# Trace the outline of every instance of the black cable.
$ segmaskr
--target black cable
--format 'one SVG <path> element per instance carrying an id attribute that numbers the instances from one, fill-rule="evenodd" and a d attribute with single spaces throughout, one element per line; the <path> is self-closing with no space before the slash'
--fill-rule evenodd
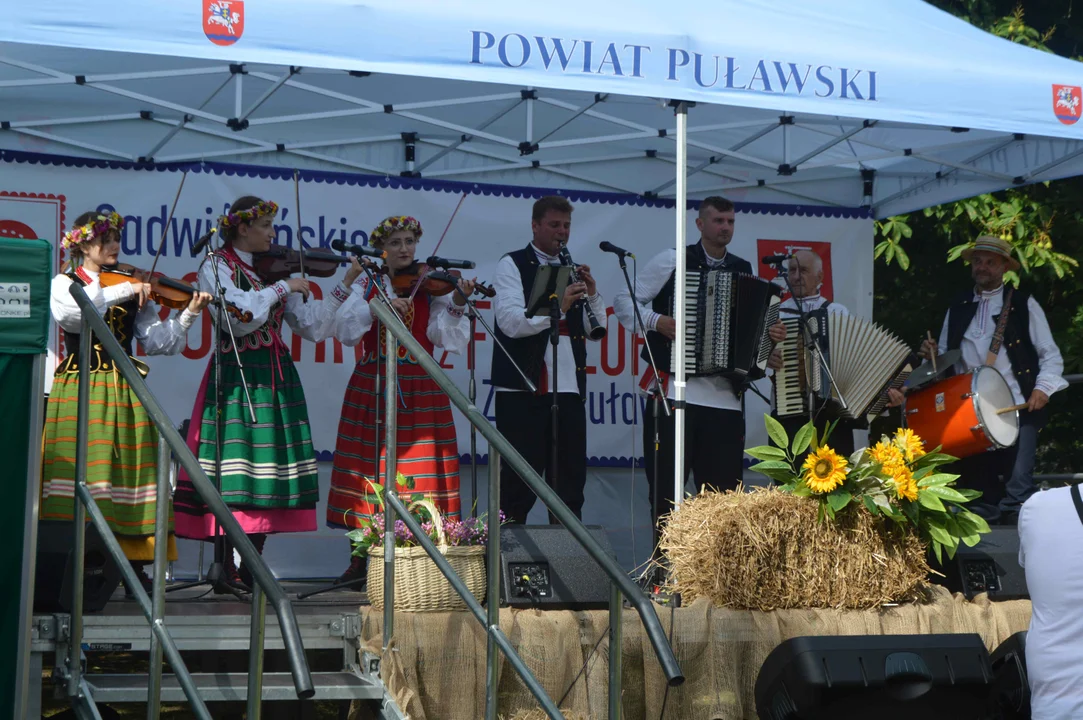
<path id="1" fill-rule="evenodd" d="M 671 601 L 670 627 L 668 641 L 671 649 L 675 623 L 676 598 L 671 596 L 670 603 Z M 663 719 L 669 692 L 671 687 L 667 682 L 659 718 L 659 720 Z"/>
<path id="2" fill-rule="evenodd" d="M 573 679 L 564 694 L 556 704 L 559 709 L 561 707 L 579 679 L 587 669 L 591 660 L 598 649 L 602 640 L 606 637 L 611 626 L 608 623 L 605 629 L 596 642 L 579 671 Z M 613 651 L 611 647 L 610 651 L 611 655 Z"/>

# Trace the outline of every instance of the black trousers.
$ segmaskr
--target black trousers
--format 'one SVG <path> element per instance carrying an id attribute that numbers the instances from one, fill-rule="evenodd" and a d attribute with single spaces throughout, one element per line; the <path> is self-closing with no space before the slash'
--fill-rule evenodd
<path id="1" fill-rule="evenodd" d="M 728 410 L 688 404 L 686 408 L 684 445 L 685 461 L 684 475 L 686 480 L 690 470 L 693 474 L 697 491 L 707 486 L 720 491 L 735 489 L 742 480 L 745 428 L 743 412 L 735 410 Z M 654 476 L 655 444 L 655 421 L 653 407 L 656 400 L 652 399 L 648 404 L 643 430 L 646 470 L 654 520 L 656 524 L 658 517 L 672 509 L 674 502 L 675 444 L 675 419 L 672 414 L 667 418 L 659 403 L 658 414 L 659 445 L 657 454 L 658 478 Z M 654 506 L 654 487 L 658 483 L 658 505 Z"/>
<path id="2" fill-rule="evenodd" d="M 857 425 L 856 421 L 840 417 L 828 440 L 828 445 L 843 457 L 848 459 L 855 452 L 854 431 Z M 776 417 L 786 431 L 791 444 L 798 430 L 808 422 L 807 416 L 792 416 L 781 418 Z M 818 437 L 822 438 L 828 424 L 831 420 L 817 420 L 815 424 Z M 800 467 L 808 453 L 807 452 L 796 458 L 796 464 Z"/>
<path id="3" fill-rule="evenodd" d="M 548 468 L 552 457 L 552 399 L 550 395 L 539 396 L 524 392 L 495 392 L 496 428 L 541 476 L 553 487 L 553 475 Z M 577 517 L 581 519 L 586 479 L 586 419 L 583 398 L 577 393 L 558 393 L 557 479 L 556 490 L 558 495 Z M 534 493 L 502 458 L 500 486 L 501 490 L 500 509 L 504 511 L 507 522 L 524 524 L 537 499 Z M 557 522 L 550 516 L 550 523 Z"/>

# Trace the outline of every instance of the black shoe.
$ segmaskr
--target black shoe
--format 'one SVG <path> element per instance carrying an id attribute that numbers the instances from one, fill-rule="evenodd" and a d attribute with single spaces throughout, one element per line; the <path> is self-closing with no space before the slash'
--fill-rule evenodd
<path id="1" fill-rule="evenodd" d="M 144 572 L 145 563 L 134 564 L 133 562 L 132 567 L 141 586 L 148 595 L 153 591 L 153 582 Z M 125 594 L 126 598 L 133 599 L 135 595 L 131 588 L 130 589 L 125 582 Z"/>
<path id="2" fill-rule="evenodd" d="M 360 591 L 364 589 L 367 583 L 367 558 L 358 556 L 352 556 L 350 565 L 343 574 L 338 577 L 333 583 L 333 585 L 340 585 L 357 581 L 361 581 L 360 585 L 354 585 L 353 588 Z"/>
<path id="3" fill-rule="evenodd" d="M 225 556 L 223 560 L 222 573 L 221 581 L 225 584 L 246 593 L 251 593 L 251 586 L 244 582 L 235 564 L 232 548 L 227 547 Z M 221 586 L 221 584 L 216 584 L 213 590 L 214 594 L 218 595 L 227 594 L 233 594 L 230 590 Z"/>

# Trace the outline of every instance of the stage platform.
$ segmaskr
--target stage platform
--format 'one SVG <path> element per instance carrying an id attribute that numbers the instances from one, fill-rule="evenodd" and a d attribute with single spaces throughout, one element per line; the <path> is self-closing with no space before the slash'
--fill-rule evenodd
<path id="1" fill-rule="evenodd" d="M 658 605 L 656 610 L 687 678 L 684 686 L 668 689 L 635 611 L 626 607 L 623 616 L 623 717 L 627 720 L 739 720 L 755 717 L 754 686 L 759 667 L 772 649 L 787 638 L 806 635 L 978 633 L 990 650 L 1029 624 L 1030 602 L 1023 600 L 991 602 L 983 594 L 971 601 L 934 586 L 928 603 L 862 611 L 820 610 L 746 611 L 714 608 L 704 601 L 680 608 Z M 483 630 L 469 613 L 396 613 L 396 637 L 391 651 L 381 658 L 382 614 L 368 606 L 364 593 L 338 590 L 300 601 L 295 596 L 323 585 L 315 582 L 283 582 L 293 602 L 318 689 L 316 700 L 353 701 L 353 718 L 380 717 L 360 710 L 386 706 L 388 697 L 413 720 L 439 720 L 484 717 L 486 641 Z M 608 612 L 501 608 L 501 627 L 548 693 L 565 708 L 592 719 L 607 717 L 608 667 Z M 206 589 L 190 589 L 167 595 L 166 622 L 208 702 L 244 701 L 250 605 L 231 597 L 206 594 Z M 121 588 L 102 612 L 85 615 L 84 649 L 99 669 L 103 657 L 146 657 L 150 634 L 136 603 L 125 598 Z M 68 615 L 35 615 L 32 677 L 40 677 L 67 648 Z M 266 636 L 268 661 L 265 699 L 287 700 L 294 697 L 289 675 L 281 661 L 282 642 L 276 616 L 269 609 Z M 145 702 L 145 686 L 130 675 L 100 671 L 87 677 L 103 702 Z M 537 707 L 535 701 L 511 669 L 502 662 L 498 691 L 502 716 Z M 177 683 L 165 676 L 163 702 L 183 702 Z"/>

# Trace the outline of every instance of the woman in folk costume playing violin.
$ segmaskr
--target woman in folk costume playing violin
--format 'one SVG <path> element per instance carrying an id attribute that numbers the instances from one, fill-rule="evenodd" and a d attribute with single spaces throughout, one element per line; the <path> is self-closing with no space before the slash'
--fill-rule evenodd
<path id="1" fill-rule="evenodd" d="M 80 285 L 144 378 L 148 372 L 147 365 L 134 357 L 133 340 L 138 340 L 147 355 L 173 355 L 185 349 L 188 330 L 212 297 L 206 293 L 195 292 L 187 308 L 167 321 L 160 318 L 158 305 L 149 299 L 150 284 L 131 281 L 103 288 L 100 273 L 117 263 L 124 220 L 118 213 L 87 212 L 76 218 L 75 227 L 64 236 L 62 244 L 72 257 L 69 272 L 57 275 L 52 282 L 50 304 L 52 316 L 63 331 L 67 355 L 57 368 L 48 401 L 44 437 L 43 478 L 41 517 L 47 520 L 72 520 L 73 514 L 76 438 L 82 310 L 70 293 L 71 284 Z M 100 343 L 92 337 L 91 379 L 88 427 L 87 486 L 147 591 L 151 582 L 141 569 L 153 560 L 156 507 L 156 471 L 158 432 L 143 406 Z M 168 557 L 176 560 L 175 538 L 170 531 Z"/>
<path id="2" fill-rule="evenodd" d="M 188 432 L 188 443 L 213 483 L 216 471 L 216 423 L 222 429 L 221 495 L 246 534 L 261 553 L 268 534 L 316 530 L 316 507 L 318 499 L 317 467 L 305 397 L 297 371 L 281 335 L 283 322 L 303 338 L 317 343 L 329 337 L 339 305 L 349 296 L 349 285 L 361 268 L 347 273 L 347 283 L 338 286 L 329 300 L 323 302 L 310 298 L 309 280 L 294 277 L 267 284 L 254 269 L 253 254 L 269 250 L 276 233 L 273 221 L 278 205 L 247 195 L 234 202 L 228 214 L 219 219 L 224 245 L 199 270 L 199 286 L 208 289 L 216 287 L 216 273 L 225 298 L 242 311 L 251 311 L 250 322 L 226 315 L 238 348 L 235 354 L 229 330 L 219 329 L 222 394 L 222 408 L 216 408 L 216 381 L 212 358 L 198 393 Z M 181 474 L 175 496 L 177 534 L 181 537 L 213 541 L 216 520 L 202 502 L 186 474 Z M 234 565 L 232 548 L 225 553 L 224 568 L 227 583 L 242 589 L 251 588 L 251 571 Z M 243 382 L 246 381 L 256 419 L 253 424 Z M 244 366 L 237 366 L 238 353 Z"/>
<path id="3" fill-rule="evenodd" d="M 326 519 L 329 527 L 359 529 L 362 520 L 378 513 L 370 481 L 383 482 L 385 447 L 380 447 L 380 468 L 374 467 L 376 445 L 382 441 L 377 432 L 375 377 L 378 351 L 380 364 L 386 363 L 386 336 L 375 327 L 368 302 L 377 292 L 365 277 L 361 292 L 355 293 L 338 311 L 333 334 L 344 344 L 354 346 L 362 342 L 362 354 L 346 389 L 336 445 Z M 417 482 L 413 491 L 427 496 L 449 517 L 460 516 L 458 444 L 449 399 L 412 356 L 400 345 L 398 351 L 397 470 Z M 459 292 L 434 297 L 420 288 L 412 298 L 394 296 L 391 279 L 412 267 L 423 228 L 415 218 L 395 215 L 382 221 L 370 235 L 371 245 L 385 251 L 385 269 L 390 277 L 378 275 L 395 311 L 430 355 L 436 347 L 460 355 L 468 345 L 470 325 L 464 314 L 465 299 L 474 291 L 474 281 L 459 279 Z M 339 584 L 364 577 L 365 558 L 353 557 L 347 570 L 335 583 Z"/>

